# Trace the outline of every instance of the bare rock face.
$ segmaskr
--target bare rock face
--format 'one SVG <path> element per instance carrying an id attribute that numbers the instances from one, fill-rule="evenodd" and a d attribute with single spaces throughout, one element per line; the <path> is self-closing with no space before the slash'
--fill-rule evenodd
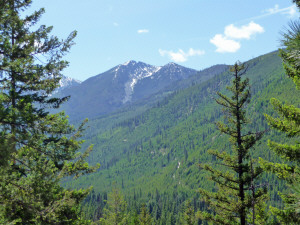
<path id="1" fill-rule="evenodd" d="M 61 79 L 62 86 L 58 91 L 59 96 L 71 96 L 71 99 L 62 107 L 72 119 L 82 119 L 86 117 L 90 118 L 110 113 L 125 106 L 150 97 L 150 96 L 163 90 L 167 87 L 171 87 L 174 83 L 188 78 L 199 73 L 198 71 L 184 67 L 174 63 L 169 63 L 164 66 L 155 66 L 144 63 L 131 60 L 123 64 L 118 65 L 107 71 L 87 79 L 81 83 L 67 78 Z"/>

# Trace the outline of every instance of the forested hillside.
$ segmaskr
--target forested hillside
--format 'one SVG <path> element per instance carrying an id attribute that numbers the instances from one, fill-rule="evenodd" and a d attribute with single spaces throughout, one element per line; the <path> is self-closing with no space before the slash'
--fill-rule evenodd
<path id="1" fill-rule="evenodd" d="M 97 172 L 83 177 L 76 181 L 68 182 L 67 185 L 75 188 L 93 185 L 95 195 L 110 191 L 114 182 L 122 190 L 131 208 L 137 207 L 138 203 L 146 202 L 151 213 L 159 221 L 163 221 L 172 216 L 178 221 L 178 211 L 186 199 L 192 198 L 196 210 L 202 207 L 197 191 L 198 187 L 213 189 L 213 184 L 206 179 L 207 174 L 198 167 L 199 163 L 207 162 L 214 164 L 215 159 L 207 154 L 208 149 L 229 149 L 227 138 L 216 129 L 215 123 L 223 118 L 221 107 L 216 104 L 214 100 L 217 90 L 226 93 L 225 86 L 229 84 L 231 78 L 227 71 L 203 83 L 193 85 L 185 89 L 174 92 L 162 100 L 155 103 L 153 107 L 139 114 L 134 112 L 130 119 L 130 112 L 123 112 L 125 120 L 111 120 L 113 125 L 108 126 L 104 124 L 109 129 L 101 129 L 101 122 L 114 117 L 90 121 L 90 127 L 86 132 L 86 145 L 94 144 L 94 150 L 89 159 L 89 163 L 100 163 L 101 167 Z M 281 60 L 278 56 L 278 52 L 273 52 L 246 62 L 248 66 L 247 76 L 250 80 L 252 97 L 248 107 L 248 116 L 250 120 L 249 129 L 257 131 L 267 131 L 260 143 L 255 148 L 254 158 L 260 157 L 270 160 L 276 160 L 275 156 L 270 152 L 267 146 L 267 140 L 271 138 L 275 140 L 284 140 L 285 136 L 269 130 L 263 114 L 272 112 L 269 102 L 270 98 L 275 96 L 281 100 L 296 103 L 300 97 L 291 81 L 286 79 Z M 264 180 L 269 182 L 271 200 L 272 204 L 278 199 L 277 192 L 282 187 L 282 183 L 265 173 Z M 103 202 L 85 202 L 91 206 L 89 213 L 101 215 Z M 136 106 L 137 112 L 141 106 Z"/>
<path id="2" fill-rule="evenodd" d="M 224 4 L 221 10 L 209 1 L 199 3 L 183 1 L 155 4 L 142 1 L 103 3 L 99 0 L 89 4 L 73 1 L 71 11 L 67 0 L 58 2 L 60 7 L 53 1 L 44 1 L 54 5 L 55 16 L 49 17 L 60 26 L 60 34 L 66 35 L 65 24 L 70 14 L 72 25 L 80 14 L 78 27 L 85 26 L 83 48 L 68 59 L 76 63 L 73 72 L 83 67 L 85 58 L 94 72 L 100 66 L 91 63 L 93 50 L 99 53 L 98 42 L 106 46 L 100 50 L 106 52 L 105 60 L 96 60 L 111 68 L 110 61 L 115 63 L 119 55 L 145 56 L 157 59 L 163 66 L 156 66 L 130 60 L 96 76 L 77 80 L 63 74 L 70 63 L 64 58 L 74 44 L 77 31 L 71 31 L 64 40 L 52 34 L 53 26 L 38 25 L 45 10 L 31 0 L 0 0 L 0 225 L 203 225 L 300 225 L 300 20 L 291 21 L 281 35 L 281 49 L 243 62 L 238 61 L 232 65 L 220 64 L 220 53 L 223 62 L 233 63 L 230 56 L 249 57 L 249 53 L 258 55 L 274 48 L 272 29 L 284 19 L 299 17 L 300 0 L 292 0 L 293 5 L 283 7 L 278 4 L 271 8 L 264 2 Z M 192 65 L 200 60 L 194 57 L 202 57 L 201 65 L 215 65 L 199 71 L 177 64 Z M 85 17 L 89 18 L 89 26 L 81 24 Z M 220 23 L 225 24 L 224 33 L 220 33 Z M 194 24 L 196 15 L 202 23 Z M 255 20 L 266 21 L 261 26 Z M 174 61 L 167 64 L 163 58 Z M 247 13 L 241 8 L 247 5 Z M 227 13 L 235 9 L 236 14 Z M 102 40 L 92 38 L 98 35 Z M 214 51 L 207 44 L 214 45 Z M 193 48 L 197 45 L 204 49 Z M 104 20 L 104 25 L 97 27 Z M 258 35 L 265 39 L 258 40 Z M 204 22 L 213 19 L 211 23 Z"/>

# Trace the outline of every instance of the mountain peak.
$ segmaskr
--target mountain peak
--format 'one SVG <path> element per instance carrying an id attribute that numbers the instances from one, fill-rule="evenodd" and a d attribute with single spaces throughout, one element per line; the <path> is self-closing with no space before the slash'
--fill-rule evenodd
<path id="1" fill-rule="evenodd" d="M 175 66 L 173 65 L 177 66 L 179 65 L 173 62 L 168 62 L 170 63 L 166 64 L 167 67 L 167 65 L 172 66 L 170 65 Z"/>
<path id="2" fill-rule="evenodd" d="M 133 60 L 131 60 L 123 64 L 115 71 L 115 76 L 114 74 L 115 80 L 118 76 L 118 74 L 122 74 L 126 73 L 128 78 L 127 82 L 125 84 L 125 95 L 121 103 L 125 103 L 131 101 L 132 96 L 134 92 L 135 86 L 143 79 L 151 76 L 158 71 L 161 67 L 154 66 L 141 62 L 137 62 Z"/>
<path id="3" fill-rule="evenodd" d="M 52 94 L 55 94 L 63 90 L 64 89 L 79 85 L 83 82 L 78 80 L 77 80 L 73 78 L 62 75 L 62 76 L 59 82 L 59 87 L 55 90 L 54 90 Z"/>
<path id="4" fill-rule="evenodd" d="M 81 84 L 82 82 L 82 81 L 69 77 L 63 75 L 59 82 L 60 83 L 60 87 L 64 87 L 68 86 L 72 84 Z"/>
<path id="5" fill-rule="evenodd" d="M 123 66 L 134 65 L 137 63 L 135 60 L 130 60 L 122 64 Z"/>
<path id="6" fill-rule="evenodd" d="M 164 68 L 169 69 L 191 69 L 180 65 L 173 62 L 169 62 L 169 63 L 163 66 Z"/>

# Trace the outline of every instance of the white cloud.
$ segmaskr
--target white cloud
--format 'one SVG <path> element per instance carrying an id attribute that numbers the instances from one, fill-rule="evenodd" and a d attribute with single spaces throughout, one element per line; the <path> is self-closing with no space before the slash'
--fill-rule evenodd
<path id="1" fill-rule="evenodd" d="M 292 5 L 288 7 L 284 8 L 280 8 L 278 4 L 277 4 L 272 8 L 270 8 L 263 11 L 265 14 L 266 12 L 265 16 L 281 13 L 280 14 L 288 15 L 288 17 L 295 17 L 297 14 L 297 7 L 294 5 Z"/>
<path id="2" fill-rule="evenodd" d="M 235 26 L 232 24 L 229 25 L 225 27 L 225 31 L 224 33 L 227 38 L 240 39 L 249 39 L 253 36 L 258 33 L 262 33 L 264 32 L 264 28 L 258 24 L 257 24 L 252 21 L 247 25 L 245 25 L 241 27 L 240 28 Z"/>
<path id="3" fill-rule="evenodd" d="M 136 32 L 140 34 L 143 33 L 148 33 L 150 31 L 147 29 L 141 29 Z"/>
<path id="4" fill-rule="evenodd" d="M 239 50 L 241 47 L 240 41 L 236 41 L 239 40 L 245 39 L 247 40 L 251 39 L 255 34 L 262 33 L 264 32 L 264 28 L 258 24 L 257 24 L 252 21 L 248 24 L 240 27 L 236 27 L 235 25 L 231 24 L 225 27 L 224 32 L 224 34 L 217 34 L 209 41 L 217 47 L 216 52 L 224 53 L 228 52 L 229 53 L 233 53 Z"/>
<path id="5" fill-rule="evenodd" d="M 287 10 L 282 13 L 283 14 L 287 14 L 290 18 L 294 17 L 298 14 L 297 9 L 298 8 L 294 5 L 293 5 L 289 7 L 288 6 Z"/>
<path id="6" fill-rule="evenodd" d="M 159 52 L 161 56 L 166 56 L 166 55 L 172 60 L 176 62 L 184 62 L 188 60 L 188 58 L 192 56 L 203 55 L 205 54 L 205 51 L 201 50 L 196 50 L 192 48 L 190 48 L 188 52 L 185 52 L 181 49 L 177 50 L 179 51 L 177 52 L 170 51 L 159 49 Z"/>
<path id="7" fill-rule="evenodd" d="M 112 24 L 116 27 L 120 25 L 116 22 L 115 22 Z"/>
<path id="8" fill-rule="evenodd" d="M 279 5 L 277 4 L 272 8 L 270 8 L 263 11 L 270 14 L 274 14 L 279 12 L 280 10 L 279 9 Z"/>
<path id="9" fill-rule="evenodd" d="M 233 53 L 239 50 L 241 46 L 240 43 L 234 40 L 226 39 L 228 38 L 220 34 L 218 34 L 216 35 L 209 41 L 217 47 L 216 52 L 224 53 L 228 52 L 229 53 Z"/>

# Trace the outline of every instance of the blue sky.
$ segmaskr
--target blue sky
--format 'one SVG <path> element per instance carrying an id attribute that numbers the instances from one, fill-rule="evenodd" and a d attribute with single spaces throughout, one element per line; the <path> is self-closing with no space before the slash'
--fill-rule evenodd
<path id="1" fill-rule="evenodd" d="M 288 0 L 212 0 L 206 1 L 200 0 L 86 0 L 34 0 L 30 11 L 44 6 L 46 11 L 39 24 L 54 25 L 53 34 L 62 39 L 68 36 L 71 31 L 77 30 L 76 44 L 65 58 L 70 62 L 70 66 L 64 71 L 65 75 L 82 81 L 90 77 L 106 71 L 112 67 L 130 60 L 141 61 L 153 65 L 160 66 L 170 62 L 174 62 L 184 66 L 200 70 L 216 64 L 233 64 L 236 60 L 245 61 L 260 55 L 276 50 L 280 45 L 280 31 L 283 31 L 288 22 L 299 17 L 297 8 Z"/>

